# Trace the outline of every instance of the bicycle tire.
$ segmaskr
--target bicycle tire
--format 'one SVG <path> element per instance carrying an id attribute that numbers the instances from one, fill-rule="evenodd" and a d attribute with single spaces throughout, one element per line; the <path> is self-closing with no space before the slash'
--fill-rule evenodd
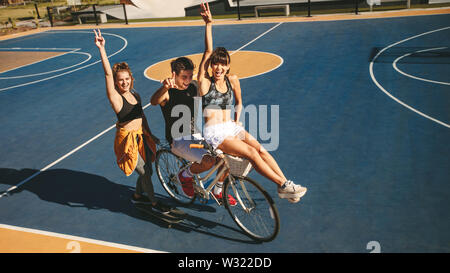
<path id="1" fill-rule="evenodd" d="M 177 156 L 167 149 L 164 148 L 157 151 L 156 155 L 155 166 L 157 174 L 161 184 L 167 193 L 174 199 L 178 202 L 182 204 L 192 204 L 197 196 L 189 197 L 183 193 L 181 185 L 177 179 L 177 175 L 180 169 L 188 163 L 187 161 Z"/>
<path id="2" fill-rule="evenodd" d="M 244 233 L 255 240 L 266 242 L 271 241 L 278 235 L 280 228 L 280 220 L 277 208 L 273 200 L 267 192 L 255 181 L 248 177 L 234 176 L 230 175 L 232 179 L 228 178 L 224 184 L 223 193 L 223 202 L 231 217 Z M 235 207 L 229 204 L 228 195 L 232 195 L 236 199 L 237 203 Z M 247 212 L 241 204 L 241 200 L 247 209 Z M 245 186 L 246 192 L 243 190 Z M 234 192 L 237 191 L 238 195 Z"/>

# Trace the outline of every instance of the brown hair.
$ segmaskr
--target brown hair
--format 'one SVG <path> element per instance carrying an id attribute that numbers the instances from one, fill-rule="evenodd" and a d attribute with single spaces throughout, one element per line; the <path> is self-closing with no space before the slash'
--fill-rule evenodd
<path id="1" fill-rule="evenodd" d="M 176 59 L 172 61 L 171 61 L 170 65 L 171 65 L 172 72 L 174 72 L 178 75 L 182 70 L 194 70 L 194 65 L 191 59 L 190 59 L 186 57 L 180 57 Z"/>
<path id="2" fill-rule="evenodd" d="M 212 53 L 210 57 L 210 64 L 218 64 L 229 65 L 231 62 L 231 58 L 227 50 L 223 47 L 217 47 Z M 228 74 L 230 70 L 228 70 L 227 73 Z"/>
<path id="3" fill-rule="evenodd" d="M 120 72 L 124 72 L 124 71 L 129 73 L 131 79 L 130 90 L 133 90 L 134 82 L 134 78 L 132 74 L 131 70 L 129 66 L 126 62 L 121 62 L 113 65 L 112 69 L 113 73 L 114 82 L 116 82 L 117 73 Z"/>

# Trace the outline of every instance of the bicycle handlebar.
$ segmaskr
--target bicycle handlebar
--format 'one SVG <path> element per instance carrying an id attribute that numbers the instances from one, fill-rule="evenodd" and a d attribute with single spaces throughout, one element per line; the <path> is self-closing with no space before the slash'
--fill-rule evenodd
<path id="1" fill-rule="evenodd" d="M 189 147 L 191 148 L 195 148 L 200 149 L 204 148 L 204 145 L 202 144 L 190 144 Z"/>
<path id="2" fill-rule="evenodd" d="M 192 149 L 204 149 L 210 152 L 212 155 L 217 156 L 219 155 L 211 145 L 206 142 L 207 141 L 202 140 L 200 144 L 191 144 L 188 146 Z"/>

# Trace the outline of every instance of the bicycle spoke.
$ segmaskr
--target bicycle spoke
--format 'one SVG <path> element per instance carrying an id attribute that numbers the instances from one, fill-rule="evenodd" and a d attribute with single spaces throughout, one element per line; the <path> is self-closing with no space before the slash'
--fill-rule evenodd
<path id="1" fill-rule="evenodd" d="M 178 201 L 182 203 L 189 203 L 193 202 L 194 198 L 189 198 L 183 193 L 181 184 L 178 182 L 177 177 L 179 171 L 185 164 L 182 159 L 179 158 L 169 151 L 170 150 L 162 149 L 157 152 L 156 168 L 158 177 L 162 185 L 169 195 Z"/>
<path id="2" fill-rule="evenodd" d="M 275 206 L 272 200 L 262 187 L 250 179 L 245 177 L 246 178 L 236 178 L 229 181 L 224 188 L 225 195 L 232 194 L 239 203 L 233 207 L 227 204 L 227 208 L 230 214 L 241 229 L 254 239 L 265 241 L 269 241 L 276 237 L 279 230 L 279 217 Z"/>

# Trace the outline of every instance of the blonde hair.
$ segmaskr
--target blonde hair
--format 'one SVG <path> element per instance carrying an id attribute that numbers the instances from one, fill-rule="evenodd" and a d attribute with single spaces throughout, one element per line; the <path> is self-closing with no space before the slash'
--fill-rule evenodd
<path id="1" fill-rule="evenodd" d="M 116 82 L 117 74 L 120 72 L 128 72 L 130 76 L 131 79 L 130 90 L 133 90 L 134 83 L 134 79 L 133 75 L 129 66 L 126 62 L 121 62 L 113 65 L 112 69 L 113 73 L 114 82 Z"/>

